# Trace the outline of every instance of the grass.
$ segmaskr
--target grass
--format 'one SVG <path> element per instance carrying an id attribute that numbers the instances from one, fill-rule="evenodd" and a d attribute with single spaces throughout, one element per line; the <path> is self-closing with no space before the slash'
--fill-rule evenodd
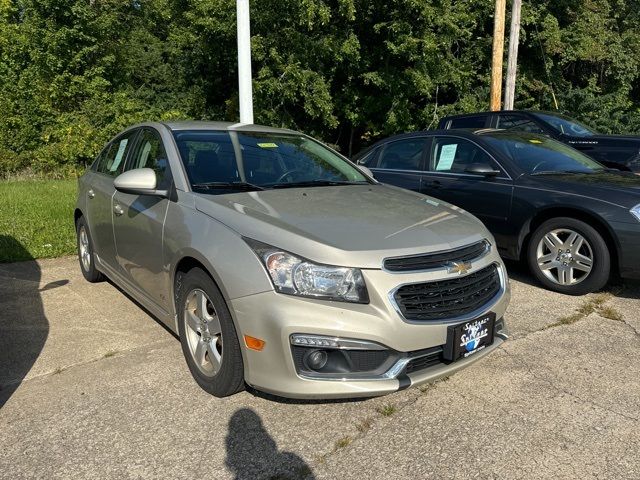
<path id="1" fill-rule="evenodd" d="M 383 406 L 378 408 L 377 411 L 383 416 L 387 417 L 393 415 L 397 410 L 397 409 L 394 405 L 390 404 L 386 404 Z"/>
<path id="2" fill-rule="evenodd" d="M 47 258 L 73 254 L 76 248 L 73 215 L 77 190 L 77 180 L 9 180 L 0 182 L 0 200 L 2 207 L 0 211 L 0 263 L 19 261 L 37 258 Z"/>

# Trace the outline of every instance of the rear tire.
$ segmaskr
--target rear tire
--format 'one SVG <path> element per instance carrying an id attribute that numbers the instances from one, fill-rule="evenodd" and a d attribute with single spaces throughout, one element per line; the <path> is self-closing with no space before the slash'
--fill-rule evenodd
<path id="1" fill-rule="evenodd" d="M 105 278 L 103 274 L 97 270 L 95 262 L 95 257 L 92 239 L 88 226 L 83 216 L 78 219 L 76 226 L 77 240 L 78 257 L 82 273 L 85 279 L 92 283 L 103 281 Z"/>
<path id="2" fill-rule="evenodd" d="M 225 397 L 244 390 L 244 368 L 240 346 L 232 318 L 223 296 L 209 275 L 198 267 L 192 269 L 181 278 L 179 290 L 176 295 L 176 302 L 179 334 L 182 348 L 189 370 L 200 387 L 207 392 L 217 397 Z"/>
<path id="3" fill-rule="evenodd" d="M 547 288 L 551 290 L 570 295 L 582 295 L 602 289 L 608 283 L 611 267 L 611 258 L 609 250 L 603 238 L 598 231 L 586 223 L 576 219 L 567 217 L 558 217 L 545 222 L 536 229 L 529 242 L 527 253 L 527 259 L 530 270 L 537 280 Z"/>

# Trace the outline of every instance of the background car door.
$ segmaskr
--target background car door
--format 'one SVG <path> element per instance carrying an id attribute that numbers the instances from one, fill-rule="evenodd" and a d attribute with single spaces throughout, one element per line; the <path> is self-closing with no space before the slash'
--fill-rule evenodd
<path id="1" fill-rule="evenodd" d="M 418 192 L 420 192 L 421 186 L 421 180 L 427 143 L 429 139 L 426 137 L 411 137 L 390 142 L 378 148 L 377 157 L 371 161 L 368 165 L 377 180 L 383 183 L 387 183 Z"/>
<path id="2" fill-rule="evenodd" d="M 474 142 L 461 137 L 434 137 L 429 150 L 427 169 L 423 177 L 423 193 L 439 198 L 465 209 L 479 218 L 494 234 L 499 244 L 499 237 L 508 231 L 507 224 L 510 213 L 513 189 L 513 182 L 501 167 L 484 149 Z M 465 171 L 471 164 L 486 164 L 501 172 L 498 176 L 490 177 L 474 174 L 470 174 Z"/>
<path id="3" fill-rule="evenodd" d="M 87 187 L 87 217 L 94 247 L 100 259 L 115 270 L 117 267 L 112 219 L 112 200 L 115 190 L 113 182 L 115 177 L 122 172 L 129 151 L 137 130 L 132 130 L 125 133 L 114 140 L 104 150 L 97 162 L 94 173 L 87 176 L 88 183 Z"/>
<path id="4" fill-rule="evenodd" d="M 169 202 L 167 198 L 149 195 L 135 195 L 116 191 L 113 198 L 114 232 L 118 261 L 124 271 L 125 277 L 164 310 L 168 312 L 169 300 L 167 296 L 169 275 L 163 261 L 163 226 Z M 156 172 L 157 188 L 170 190 L 172 183 L 172 177 L 164 146 L 158 132 L 150 128 L 143 128 L 139 136 L 125 168 L 129 170 L 139 168 L 151 168 Z"/>

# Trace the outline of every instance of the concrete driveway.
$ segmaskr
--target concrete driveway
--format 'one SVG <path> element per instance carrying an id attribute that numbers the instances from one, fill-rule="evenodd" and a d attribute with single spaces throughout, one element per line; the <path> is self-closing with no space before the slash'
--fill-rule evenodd
<path id="1" fill-rule="evenodd" d="M 513 301 L 507 317 L 513 338 L 491 356 L 448 379 L 422 389 L 412 389 L 381 398 L 342 402 L 288 402 L 249 392 L 219 400 L 201 391 L 190 377 L 177 339 L 110 283 L 92 285 L 83 281 L 74 258 L 0 265 L 0 478 L 205 478 L 209 479 L 388 478 L 640 478 L 640 286 L 628 283 L 613 292 L 580 298 L 566 297 L 532 286 L 528 275 L 512 264 Z"/>

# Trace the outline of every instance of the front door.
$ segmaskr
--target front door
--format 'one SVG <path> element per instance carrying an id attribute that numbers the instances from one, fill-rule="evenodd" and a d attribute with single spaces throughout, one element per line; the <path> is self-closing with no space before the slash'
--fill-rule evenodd
<path id="1" fill-rule="evenodd" d="M 118 261 L 127 279 L 144 294 L 165 311 L 170 311 L 169 284 L 169 276 L 168 267 L 164 264 L 163 245 L 163 228 L 169 202 L 167 198 L 149 195 L 134 195 L 116 191 L 113 198 L 114 232 Z M 151 168 L 156 172 L 157 188 L 169 190 L 172 183 L 171 172 L 164 147 L 158 132 L 151 128 L 144 128 L 137 139 L 134 149 L 127 164 L 126 170 L 141 168 Z"/>
<path id="2" fill-rule="evenodd" d="M 495 236 L 498 244 L 504 244 L 504 240 L 511 234 L 508 219 L 510 213 L 513 188 L 513 182 L 502 168 L 484 149 L 474 142 L 461 137 L 443 137 L 434 137 L 429 152 L 427 166 L 422 182 L 422 192 L 458 206 L 478 217 Z M 501 171 L 498 176 L 492 177 L 467 173 L 466 168 L 473 164 L 484 164 Z"/>

